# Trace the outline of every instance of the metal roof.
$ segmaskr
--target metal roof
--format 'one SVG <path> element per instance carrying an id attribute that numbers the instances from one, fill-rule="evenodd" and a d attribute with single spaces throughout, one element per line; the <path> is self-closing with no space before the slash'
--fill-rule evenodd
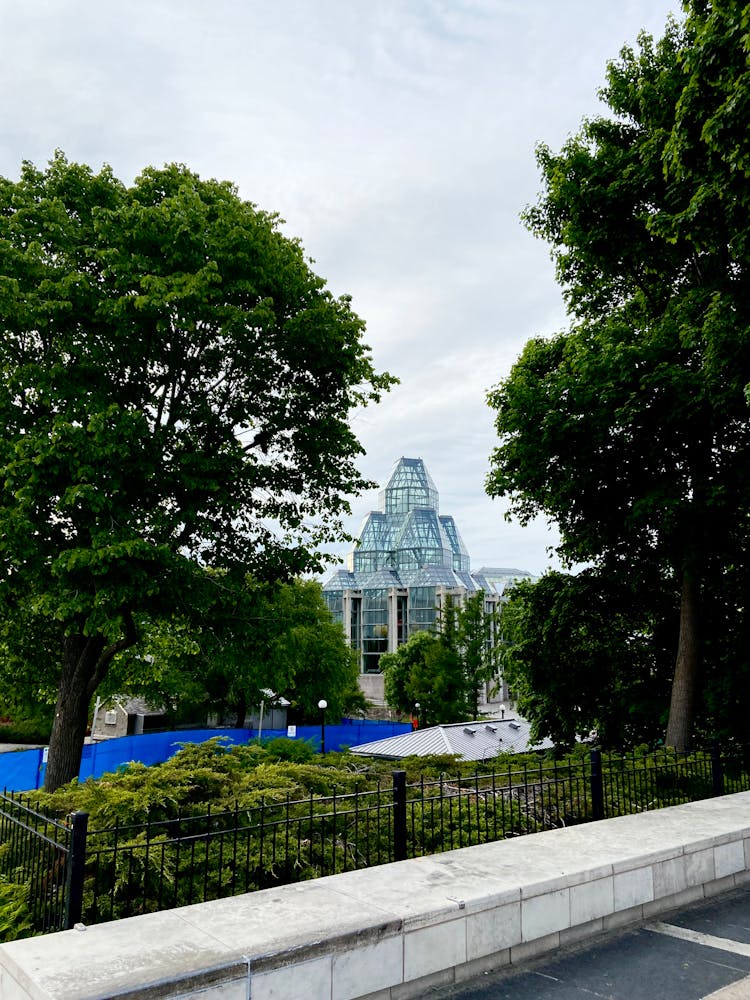
<path id="1" fill-rule="evenodd" d="M 409 756 L 426 756 L 440 754 L 454 755 L 468 761 L 481 761 L 491 759 L 502 753 L 547 749 L 554 745 L 548 738 L 536 743 L 530 743 L 530 724 L 522 718 L 491 719 L 429 727 L 386 739 L 374 741 L 350 748 L 352 753 L 360 755 L 397 759 Z"/>

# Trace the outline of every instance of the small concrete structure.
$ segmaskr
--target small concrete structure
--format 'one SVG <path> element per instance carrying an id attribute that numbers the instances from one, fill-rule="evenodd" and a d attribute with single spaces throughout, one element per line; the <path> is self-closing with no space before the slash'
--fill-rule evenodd
<path id="1" fill-rule="evenodd" d="M 113 698 L 103 703 L 97 703 L 92 721 L 91 738 L 95 740 L 115 738 L 130 735 L 141 735 L 147 730 L 166 726 L 167 716 L 165 707 L 151 707 L 143 698 Z"/>
<path id="2" fill-rule="evenodd" d="M 454 851 L 72 931 L 0 945 L 0 996 L 5 1000 L 103 1000 L 107 998 L 198 1000 L 399 1000 L 423 996 L 429 987 L 453 982 L 534 957 L 589 937 L 631 924 L 750 882 L 750 791 L 703 801 Z"/>

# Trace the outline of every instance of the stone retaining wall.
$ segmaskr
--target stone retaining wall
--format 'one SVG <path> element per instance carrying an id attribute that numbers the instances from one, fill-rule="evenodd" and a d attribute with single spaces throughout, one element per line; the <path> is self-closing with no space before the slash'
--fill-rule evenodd
<path id="1" fill-rule="evenodd" d="M 163 912 L 0 945 L 0 995 L 3 1000 L 90 1000 L 107 998 L 233 1000 L 400 1000 L 423 995 L 428 986 L 449 983 L 528 958 L 735 887 L 750 879 L 750 792 L 470 848 Z"/>

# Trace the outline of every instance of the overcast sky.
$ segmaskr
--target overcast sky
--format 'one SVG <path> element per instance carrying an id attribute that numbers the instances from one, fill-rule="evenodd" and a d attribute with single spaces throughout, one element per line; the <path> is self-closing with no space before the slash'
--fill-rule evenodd
<path id="1" fill-rule="evenodd" d="M 399 456 L 423 457 L 441 495 L 441 512 L 455 515 L 473 565 L 512 566 L 540 573 L 549 564 L 554 535 L 543 522 L 524 529 L 503 519 L 503 504 L 486 499 L 483 486 L 495 437 L 484 393 L 507 375 L 527 338 L 563 329 L 566 319 L 547 249 L 524 230 L 518 214 L 540 191 L 533 146 L 541 140 L 556 148 L 596 109 L 607 61 L 643 29 L 660 36 L 669 10 L 679 13 L 679 4 L 659 0 L 302 0 L 0 0 L 1 175 L 16 179 L 23 158 L 43 166 L 56 148 L 98 169 L 104 161 L 127 183 L 148 164 L 182 161 L 203 176 L 235 181 L 242 196 L 286 219 L 286 232 L 298 237 L 335 294 L 351 293 L 355 310 L 364 318 L 376 364 L 402 380 L 382 404 L 355 415 L 354 426 L 367 452 L 359 466 L 366 477 L 382 482 Z M 375 490 L 354 501 L 353 533 L 378 500 Z"/>

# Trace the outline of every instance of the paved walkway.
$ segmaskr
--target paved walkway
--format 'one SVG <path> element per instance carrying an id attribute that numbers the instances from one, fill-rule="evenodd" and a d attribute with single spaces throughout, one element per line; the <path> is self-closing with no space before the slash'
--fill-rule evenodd
<path id="1" fill-rule="evenodd" d="M 437 989 L 427 995 L 432 1000 L 599 1000 L 750 1000 L 750 888 L 743 888 L 699 905 L 668 915 L 666 919 L 616 934 L 576 949 L 569 949 L 520 969 L 500 971 L 449 988 Z"/>

